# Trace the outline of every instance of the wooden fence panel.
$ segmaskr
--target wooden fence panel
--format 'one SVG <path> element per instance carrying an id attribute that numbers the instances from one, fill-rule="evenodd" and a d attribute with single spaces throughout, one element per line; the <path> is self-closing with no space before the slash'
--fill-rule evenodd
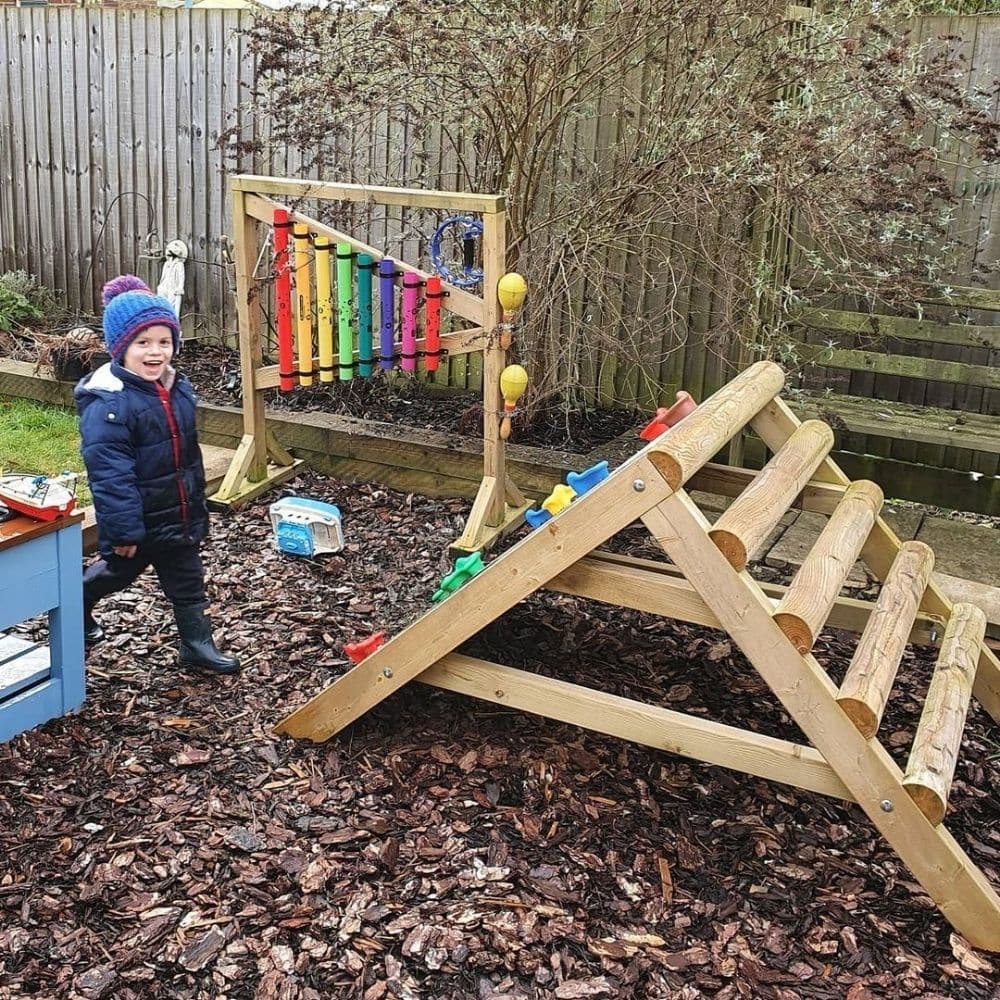
<path id="1" fill-rule="evenodd" d="M 173 237 L 186 241 L 190 251 L 185 309 L 188 328 L 207 333 L 234 328 L 235 309 L 220 257 L 223 234 L 231 233 L 227 170 L 267 173 L 299 169 L 305 157 L 295 149 L 266 158 L 244 155 L 232 162 L 218 145 L 219 135 L 235 123 L 246 137 L 265 135 L 269 124 L 255 116 L 248 96 L 255 69 L 241 30 L 252 18 L 250 11 L 60 8 L 0 8 L 0 84 L 9 98 L 0 104 L 0 268 L 29 270 L 61 292 L 72 314 L 97 314 L 102 282 L 126 268 L 155 280 L 160 264 L 143 258 L 151 230 L 161 245 Z M 711 334 L 731 306 L 710 267 L 698 270 L 672 259 L 675 280 L 622 286 L 621 315 L 665 318 L 660 328 L 647 329 L 630 360 L 615 356 L 613 342 L 600 345 L 576 373 L 589 399 L 649 407 L 682 386 L 701 396 L 726 379 L 737 344 L 716 342 Z M 960 199 L 956 227 L 975 236 L 956 283 L 971 284 L 973 267 L 1000 256 L 1000 199 L 997 176 L 960 165 L 952 178 Z M 567 123 L 564 149 L 552 153 L 551 192 L 582 167 L 617 150 L 616 100 L 656 83 L 654 72 L 622 81 L 622 96 L 608 92 L 590 118 Z M 416 166 L 406 127 L 396 128 L 382 115 L 374 115 L 369 130 L 357 129 L 337 151 L 355 177 L 390 178 Z M 911 399 L 996 412 L 1000 391 L 990 385 L 956 389 L 898 375 L 863 372 L 850 376 L 850 390 L 889 399 Z M 923 18 L 915 29 L 927 39 L 949 32 L 965 35 L 969 88 L 990 82 L 1000 51 L 1000 18 Z M 461 165 L 475 150 L 457 147 L 439 127 L 421 137 L 420 169 L 426 185 L 462 186 L 469 173 Z M 423 245 L 406 227 L 422 219 L 386 212 L 369 214 L 367 240 L 386 249 L 399 242 L 411 256 Z M 724 249 L 738 229 L 738 220 L 718 220 L 697 233 L 681 219 L 673 228 L 676 240 L 699 239 Z M 1000 354 L 958 344 L 919 350 L 933 358 L 995 365 Z M 480 375 L 469 359 L 455 359 L 448 368 L 452 382 L 477 388 Z M 586 279 L 574 279 L 572 309 L 588 312 Z M 553 317 L 550 335 L 556 344 L 568 330 L 569 318 Z M 969 456 L 965 466 L 995 473 L 996 463 Z M 890 444 L 893 456 L 913 459 L 913 445 Z M 856 334 L 845 334 L 844 347 L 855 346 Z M 611 267 L 629 267 L 611 253 Z"/>
<path id="2" fill-rule="evenodd" d="M 186 325 L 190 330 L 231 330 L 235 315 L 220 258 L 223 236 L 231 230 L 226 179 L 230 166 L 217 142 L 239 113 L 254 72 L 238 30 L 251 16 L 245 11 L 190 11 L 58 8 L 0 8 L 0 87 L 5 94 L 0 116 L 0 269 L 28 271 L 57 292 L 71 313 L 70 322 L 100 313 L 100 288 L 107 278 L 127 269 L 155 282 L 163 262 L 145 257 L 150 237 L 157 250 L 173 237 L 184 240 L 190 251 L 185 305 Z"/>

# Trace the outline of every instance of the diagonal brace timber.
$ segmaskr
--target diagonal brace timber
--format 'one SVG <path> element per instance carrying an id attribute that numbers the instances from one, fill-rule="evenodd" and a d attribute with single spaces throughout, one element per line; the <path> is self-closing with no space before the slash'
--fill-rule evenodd
<path id="1" fill-rule="evenodd" d="M 853 796 L 815 749 L 773 737 L 743 730 L 720 723 L 475 658 L 453 653 L 446 655 L 417 678 L 419 682 L 532 713 L 697 760 L 850 801 Z"/>
<path id="2" fill-rule="evenodd" d="M 533 532 L 490 564 L 486 571 L 468 581 L 460 590 L 432 609 L 278 725 L 277 732 L 321 742 L 334 735 L 527 596 L 643 514 L 649 507 L 670 495 L 671 489 L 647 459 L 644 451 L 615 471 L 600 487 L 585 494 L 555 518 Z"/>

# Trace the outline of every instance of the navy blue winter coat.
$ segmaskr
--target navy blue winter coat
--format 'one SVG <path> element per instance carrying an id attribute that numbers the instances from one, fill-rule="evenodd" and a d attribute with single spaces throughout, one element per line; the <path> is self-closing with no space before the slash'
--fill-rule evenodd
<path id="1" fill-rule="evenodd" d="M 209 532 L 204 469 L 196 431 L 196 399 L 188 378 L 170 369 L 163 383 L 148 381 L 112 362 L 83 379 L 73 391 L 79 415 L 83 456 L 94 501 L 101 551 L 107 556 L 113 547 L 144 543 L 151 546 L 199 543 Z"/>

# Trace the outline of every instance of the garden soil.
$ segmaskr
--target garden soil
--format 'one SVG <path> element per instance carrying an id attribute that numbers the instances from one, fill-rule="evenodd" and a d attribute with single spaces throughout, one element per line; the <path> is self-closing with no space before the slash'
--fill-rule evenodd
<path id="1" fill-rule="evenodd" d="M 325 412 L 452 433 L 481 440 L 483 431 L 482 398 L 480 391 L 459 391 L 432 386 L 397 371 L 388 376 L 380 372 L 370 379 L 358 378 L 284 392 L 270 389 L 263 394 L 268 409 L 287 416 L 296 412 Z M 603 410 L 580 406 L 561 406 L 557 401 L 537 412 L 529 424 L 515 414 L 511 442 L 559 449 L 583 454 L 645 423 L 652 416 L 625 410 Z M 238 353 L 210 344 L 186 344 L 178 364 L 197 388 L 200 400 L 218 405 L 241 405 Z M 523 402 L 530 400 L 530 387 Z"/>
<path id="2" fill-rule="evenodd" d="M 97 609 L 109 639 L 88 655 L 88 694 L 82 710 L 0 745 L 0 998 L 328 1000 L 540 998 L 997 998 L 1000 958 L 968 948 L 855 806 L 412 683 L 323 745 L 274 736 L 273 725 L 348 668 L 342 645 L 382 629 L 393 635 L 426 610 L 470 505 L 337 482 L 309 472 L 240 511 L 215 517 L 207 561 L 219 640 L 245 661 L 242 676 L 220 680 L 183 673 L 174 666 L 174 627 L 151 577 Z M 463 652 L 774 736 L 802 738 L 746 661 L 723 634 L 560 594 L 529 598 L 469 641 Z M 995 725 L 973 704 L 956 776 L 948 827 L 996 886 L 1000 880 L 1000 772 Z M 292 492 L 340 505 L 346 539 L 344 551 L 307 561 L 276 552 L 267 505 Z M 891 754 L 904 763 L 932 665 L 931 652 L 910 647 L 881 734 Z M 819 641 L 818 658 L 838 682 L 853 650 L 848 637 L 830 632 Z M 650 555 L 642 533 L 633 527 L 615 538 L 615 549 Z"/>

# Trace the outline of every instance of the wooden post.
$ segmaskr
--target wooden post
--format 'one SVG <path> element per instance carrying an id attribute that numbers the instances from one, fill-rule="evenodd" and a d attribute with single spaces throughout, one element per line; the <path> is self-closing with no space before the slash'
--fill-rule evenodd
<path id="1" fill-rule="evenodd" d="M 913 624 L 934 564 L 934 553 L 926 544 L 909 540 L 901 548 L 883 585 L 871 617 L 861 637 L 838 694 L 838 702 L 861 733 L 868 739 L 875 737 Z"/>
<path id="2" fill-rule="evenodd" d="M 498 538 L 522 523 L 525 511 L 530 505 L 507 474 L 505 443 L 501 436 L 503 400 L 500 388 L 500 376 L 507 362 L 507 353 L 500 336 L 501 307 L 498 295 L 498 285 L 506 270 L 506 211 L 483 212 L 483 305 L 482 325 L 486 338 L 483 350 L 483 452 L 484 476 L 462 535 L 451 547 L 451 554 L 456 556 L 486 548 Z"/>
<path id="3" fill-rule="evenodd" d="M 506 211 L 485 214 L 483 218 L 483 327 L 488 335 L 483 355 L 484 481 L 491 478 L 493 482 L 485 516 L 485 524 L 496 527 L 503 523 L 505 511 L 506 454 L 504 444 L 500 437 L 501 412 L 503 408 L 499 382 L 501 373 L 506 364 L 506 351 L 501 347 L 498 328 L 502 317 L 497 291 L 498 284 L 506 269 Z"/>
<path id="4" fill-rule="evenodd" d="M 976 605 L 955 604 L 945 635 L 915 737 L 903 781 L 906 791 L 932 824 L 939 824 L 944 817 L 964 727 L 986 623 L 985 614 Z"/>
<path id="5" fill-rule="evenodd" d="M 809 652 L 827 619 L 837 596 L 866 541 L 883 503 L 883 493 L 877 485 L 869 481 L 861 480 L 852 483 L 796 575 L 788 592 L 775 611 L 775 621 L 801 654 Z"/>
<path id="6" fill-rule="evenodd" d="M 265 432 L 265 411 L 262 391 L 254 388 L 254 373 L 264 360 L 259 306 L 260 288 L 254 273 L 255 264 L 256 222 L 245 211 L 245 192 L 234 189 L 233 194 L 234 241 L 237 289 L 237 308 L 240 338 L 240 360 L 243 389 L 243 412 L 244 436 L 251 435 L 253 439 L 252 456 L 247 467 L 246 478 L 256 481 L 265 478 L 267 463 Z"/>
<path id="7" fill-rule="evenodd" d="M 750 485 L 720 517 L 709 535 L 737 571 L 742 571 L 751 557 L 765 540 L 811 477 L 816 468 L 832 447 L 834 439 L 832 430 L 820 420 L 809 420 L 800 426 L 785 445 L 753 480 Z"/>
<path id="8" fill-rule="evenodd" d="M 293 476 L 302 462 L 294 460 L 283 449 L 275 448 L 275 456 L 282 467 L 269 473 L 268 462 L 269 451 L 263 390 L 257 383 L 257 372 L 263 363 L 263 348 L 259 307 L 260 287 L 255 275 L 256 221 L 246 210 L 247 193 L 235 184 L 232 193 L 234 227 L 234 252 L 237 288 L 236 294 L 239 331 L 239 346 L 243 400 L 243 436 L 219 490 L 209 500 L 215 506 L 227 507 L 247 500 L 265 491 L 275 484 Z"/>

